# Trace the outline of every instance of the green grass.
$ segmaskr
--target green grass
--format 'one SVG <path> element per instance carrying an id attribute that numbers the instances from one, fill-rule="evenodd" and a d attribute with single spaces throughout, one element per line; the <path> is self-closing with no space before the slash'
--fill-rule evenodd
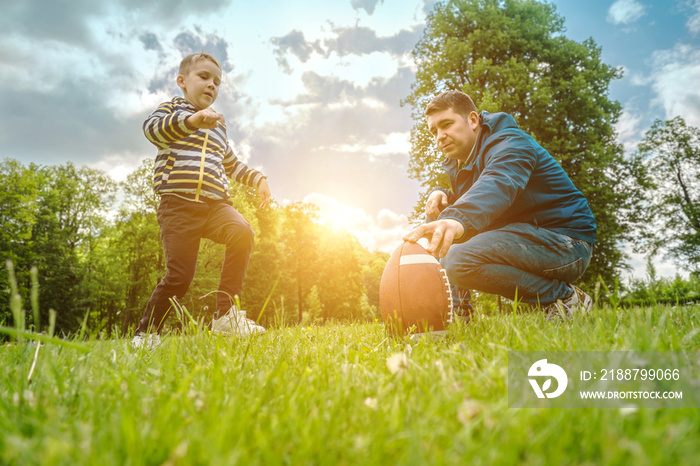
<path id="1" fill-rule="evenodd" d="M 470 325 L 451 329 L 444 340 L 428 339 L 413 341 L 387 337 L 382 323 L 318 327 L 270 329 L 266 335 L 249 339 L 216 338 L 205 332 L 166 337 L 154 352 L 130 350 L 127 340 L 72 342 L 90 351 L 45 342 L 39 347 L 26 339 L 3 345 L 0 352 L 0 464 L 42 465 L 313 464 L 418 464 L 696 464 L 700 455 L 700 409 L 508 409 L 507 401 L 507 350 L 699 350 L 700 307 L 655 307 L 615 311 L 605 308 L 569 322 L 547 322 L 538 314 L 479 315 Z M 403 364 L 391 371 L 386 361 L 398 353 L 407 355 Z"/>

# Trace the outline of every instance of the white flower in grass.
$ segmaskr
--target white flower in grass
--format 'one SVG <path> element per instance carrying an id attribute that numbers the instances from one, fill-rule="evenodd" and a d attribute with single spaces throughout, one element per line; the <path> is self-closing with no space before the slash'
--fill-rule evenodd
<path id="1" fill-rule="evenodd" d="M 628 405 L 620 408 L 619 409 L 619 414 L 623 416 L 627 416 L 635 413 L 638 411 L 638 407 L 634 405 Z"/>
<path id="2" fill-rule="evenodd" d="M 408 368 L 408 357 L 404 352 L 400 352 L 393 355 L 386 359 L 386 363 L 388 370 L 389 368 L 390 373 L 395 375 L 399 373 Z"/>
<path id="3" fill-rule="evenodd" d="M 368 397 L 364 400 L 363 404 L 370 409 L 375 411 L 377 410 L 378 402 L 378 398 Z"/>
<path id="4" fill-rule="evenodd" d="M 469 399 L 465 399 L 462 403 L 458 409 L 457 416 L 458 420 L 464 425 L 466 425 L 473 419 L 478 416 L 482 409 L 481 404 L 475 400 Z"/>

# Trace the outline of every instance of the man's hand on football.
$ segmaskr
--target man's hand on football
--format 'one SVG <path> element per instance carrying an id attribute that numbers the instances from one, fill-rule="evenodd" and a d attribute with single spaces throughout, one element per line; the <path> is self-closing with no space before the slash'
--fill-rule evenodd
<path id="1" fill-rule="evenodd" d="M 464 233 L 464 228 L 460 222 L 452 219 L 442 219 L 422 225 L 412 231 L 402 238 L 406 241 L 415 242 L 424 237 L 429 239 L 429 244 L 426 249 L 428 252 L 441 258 L 445 257 L 454 240 L 459 239 Z"/>

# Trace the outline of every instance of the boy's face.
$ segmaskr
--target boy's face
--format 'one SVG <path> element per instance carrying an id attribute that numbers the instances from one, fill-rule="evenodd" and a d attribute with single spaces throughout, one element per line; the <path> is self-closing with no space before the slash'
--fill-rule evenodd
<path id="1" fill-rule="evenodd" d="M 207 108 L 213 104 L 217 97 L 221 80 L 221 71 L 219 67 L 211 61 L 207 59 L 199 59 L 194 64 L 192 68 L 186 76 L 180 75 L 177 78 L 177 84 L 182 89 L 185 99 L 193 105 L 198 111 Z"/>
<path id="2" fill-rule="evenodd" d="M 433 113 L 427 116 L 427 123 L 430 131 L 433 136 L 440 151 L 449 158 L 463 161 L 467 159 L 477 139 L 479 127 L 479 115 L 475 112 L 471 112 L 467 119 L 450 108 L 445 110 Z"/>

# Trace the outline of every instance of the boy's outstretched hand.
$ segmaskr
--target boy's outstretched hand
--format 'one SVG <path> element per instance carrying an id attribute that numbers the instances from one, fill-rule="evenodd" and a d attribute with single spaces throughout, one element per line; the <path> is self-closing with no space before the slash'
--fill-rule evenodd
<path id="1" fill-rule="evenodd" d="M 464 233 L 464 226 L 459 222 L 452 219 L 442 219 L 422 225 L 412 231 L 403 237 L 404 241 L 416 242 L 423 237 L 428 238 L 430 242 L 426 249 L 430 253 L 441 258 L 445 257 L 454 240 L 460 238 Z"/>
<path id="2" fill-rule="evenodd" d="M 206 108 L 195 113 L 187 117 L 185 121 L 188 124 L 199 129 L 214 129 L 220 124 L 225 124 L 224 116 L 208 108 Z"/>
<path id="3" fill-rule="evenodd" d="M 260 196 L 261 200 L 260 208 L 264 208 L 268 206 L 271 198 L 271 193 L 267 179 L 263 178 L 260 182 L 258 186 L 258 192 Z"/>

